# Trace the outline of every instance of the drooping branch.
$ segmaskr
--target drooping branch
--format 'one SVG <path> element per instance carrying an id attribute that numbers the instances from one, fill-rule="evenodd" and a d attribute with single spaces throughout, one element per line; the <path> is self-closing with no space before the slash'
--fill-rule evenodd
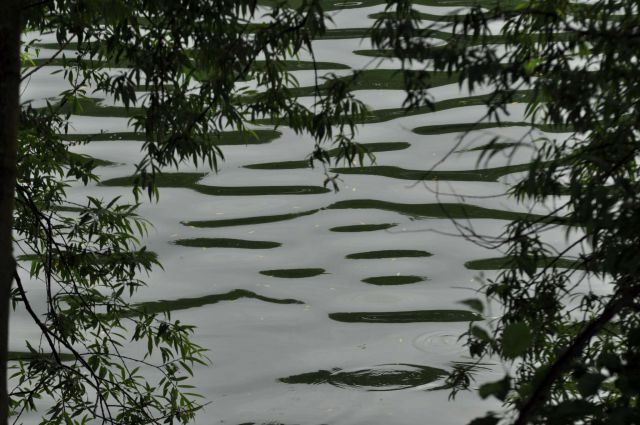
<path id="1" fill-rule="evenodd" d="M 534 414 L 536 408 L 545 401 L 553 384 L 561 377 L 573 360 L 580 356 L 583 349 L 590 343 L 591 339 L 599 333 L 613 318 L 625 308 L 633 305 L 640 294 L 640 286 L 635 285 L 628 289 L 622 289 L 615 294 L 598 316 L 588 323 L 586 327 L 580 332 L 572 342 L 552 364 L 547 372 L 535 388 L 525 403 L 519 410 L 519 414 L 513 425 L 526 425 Z"/>

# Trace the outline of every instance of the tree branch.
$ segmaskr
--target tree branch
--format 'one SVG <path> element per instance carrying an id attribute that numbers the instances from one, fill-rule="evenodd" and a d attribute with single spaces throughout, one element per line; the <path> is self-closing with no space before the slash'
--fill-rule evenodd
<path id="1" fill-rule="evenodd" d="M 624 308 L 634 304 L 635 298 L 640 295 L 640 286 L 623 289 L 617 292 L 607 304 L 599 316 L 592 320 L 552 364 L 542 380 L 535 388 L 529 398 L 519 410 L 519 414 L 513 425 L 526 425 L 535 413 L 534 409 L 545 400 L 552 386 L 561 376 L 572 361 L 574 359 L 579 356 L 583 349 L 591 340 L 600 331 Z"/>

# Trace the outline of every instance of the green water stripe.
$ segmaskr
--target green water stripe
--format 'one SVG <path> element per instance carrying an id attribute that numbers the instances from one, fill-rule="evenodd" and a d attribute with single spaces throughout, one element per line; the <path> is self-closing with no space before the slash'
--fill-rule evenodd
<path id="1" fill-rule="evenodd" d="M 270 249 L 278 247 L 282 245 L 281 243 L 269 241 L 263 241 L 247 240 L 228 238 L 195 238 L 191 239 L 180 239 L 173 242 L 174 244 L 187 247 L 214 248 L 228 248 L 251 249 Z"/>
<path id="2" fill-rule="evenodd" d="M 364 70 L 358 72 L 356 77 L 350 76 L 339 77 L 338 79 L 344 81 L 350 81 L 350 87 L 354 90 L 365 90 L 384 89 L 405 90 L 405 75 L 397 70 Z M 71 113 L 82 116 L 115 117 L 129 117 L 145 113 L 143 108 L 134 106 L 130 107 L 101 105 L 103 99 L 93 98 L 84 98 L 72 105 L 67 103 L 59 110 L 63 113 Z M 458 83 L 459 75 L 455 73 L 451 74 L 444 72 L 429 72 L 429 81 L 432 88 L 444 85 Z M 293 97 L 311 96 L 317 93 L 323 93 L 326 89 L 327 83 L 322 83 L 318 87 L 310 86 L 288 89 L 289 95 Z M 144 140 L 144 135 L 133 133 L 123 133 L 135 140 Z M 410 75 L 419 71 L 406 71 Z M 245 101 L 250 101 L 252 97 L 248 97 Z M 257 120 L 261 122 L 266 120 Z"/>
<path id="3" fill-rule="evenodd" d="M 473 46 L 496 45 L 511 44 L 527 40 L 533 43 L 538 41 L 551 42 L 567 42 L 579 39 L 574 33 L 567 32 L 555 33 L 551 38 L 544 34 L 537 34 L 533 33 L 519 36 L 519 41 L 515 41 L 502 34 L 488 34 L 478 37 L 465 36 L 464 34 L 454 34 L 451 32 L 432 29 L 425 29 L 423 36 L 442 40 L 446 43 L 453 41 L 461 48 Z M 390 49 L 360 49 L 353 51 L 354 54 L 363 56 L 383 58 L 395 58 L 394 50 Z M 432 47 L 433 52 L 446 49 L 447 45 L 437 45 Z M 416 60 L 422 60 L 432 58 L 432 54 L 425 57 L 415 57 Z"/>
<path id="4" fill-rule="evenodd" d="M 281 133 L 273 130 L 253 130 L 249 131 L 227 131 L 219 133 L 219 139 L 215 144 L 219 146 L 244 145 L 264 144 L 269 143 L 281 136 Z M 69 134 L 60 136 L 65 140 L 82 142 L 101 141 L 145 141 L 146 138 L 144 133 L 128 132 L 113 132 L 115 133 L 103 132 L 105 133 L 83 134 Z"/>
<path id="5" fill-rule="evenodd" d="M 146 263 L 157 263 L 157 253 L 150 251 L 143 247 L 142 249 L 134 251 L 111 252 L 107 253 L 101 252 L 87 252 L 81 253 L 75 252 L 71 253 L 63 250 L 58 251 L 50 258 L 44 253 L 40 254 L 35 253 L 18 255 L 15 257 L 19 261 L 25 261 L 38 262 L 42 264 L 46 263 L 51 259 L 56 263 L 61 262 L 64 264 L 75 264 L 81 256 L 84 262 L 90 257 L 94 264 L 106 265 L 110 264 L 117 265 L 124 263 L 135 263 L 139 264 Z M 71 208 L 59 208 L 58 211 L 62 211 L 79 212 L 79 209 Z"/>
<path id="6" fill-rule="evenodd" d="M 40 58 L 33 59 L 29 66 L 75 66 L 79 65 L 83 67 L 94 68 L 108 67 L 125 68 L 129 67 L 131 64 L 124 60 L 120 61 L 89 59 L 78 58 L 74 57 Z M 282 62 L 285 69 L 289 71 L 312 70 L 322 70 L 351 69 L 346 65 L 333 62 L 324 62 L 302 61 L 288 60 Z M 254 61 L 253 70 L 259 71 L 264 69 L 265 65 L 265 61 Z"/>
<path id="7" fill-rule="evenodd" d="M 311 162 L 308 160 L 295 160 L 293 161 L 286 161 L 263 163 L 245 165 L 244 168 L 252 169 L 273 170 L 298 169 L 311 167 Z M 406 149 L 412 145 L 406 142 L 380 142 L 378 143 L 363 143 L 359 145 L 369 153 L 386 152 Z M 331 157 L 336 157 L 343 151 L 338 148 L 335 148 L 327 151 L 327 153 Z"/>
<path id="8" fill-rule="evenodd" d="M 343 226 L 339 226 L 328 229 L 334 232 L 365 232 L 390 229 L 398 225 L 395 223 L 384 223 L 382 224 L 364 224 Z"/>
<path id="9" fill-rule="evenodd" d="M 427 251 L 419 250 L 410 250 L 396 249 L 394 250 L 381 250 L 369 251 L 349 254 L 344 258 L 351 259 L 374 259 L 397 258 L 401 258 L 408 257 L 406 258 L 421 257 L 429 257 L 433 255 Z"/>
<path id="10" fill-rule="evenodd" d="M 162 300 L 137 304 L 135 308 L 148 314 L 162 313 L 167 312 L 195 308 L 218 303 L 224 301 L 232 301 L 244 298 L 249 299 L 254 299 L 270 303 L 279 304 L 304 304 L 304 302 L 293 299 L 280 299 L 263 296 L 247 290 L 240 289 L 236 289 L 229 292 L 221 294 L 215 294 L 191 298 L 183 298 L 171 300 Z"/>
<path id="11" fill-rule="evenodd" d="M 330 205 L 327 209 L 377 209 L 385 211 L 392 211 L 415 218 L 422 218 L 426 217 L 433 218 L 470 219 L 489 219 L 506 220 L 510 221 L 524 218 L 539 219 L 545 222 L 559 222 L 560 218 L 546 218 L 540 215 L 492 209 L 467 204 L 451 203 L 421 204 L 405 204 L 369 199 L 361 199 L 359 200 L 350 200 L 340 201 Z"/>
<path id="12" fill-rule="evenodd" d="M 492 95 L 477 95 L 472 96 L 448 99 L 433 103 L 433 108 L 426 106 L 421 107 L 408 111 L 403 108 L 390 108 L 370 111 L 368 116 L 363 123 L 377 123 L 384 122 L 398 118 L 424 114 L 462 107 L 485 105 L 490 100 Z M 520 91 L 515 93 L 512 101 L 518 103 L 528 103 L 531 98 L 531 91 Z"/>
<path id="13" fill-rule="evenodd" d="M 189 172 L 168 172 L 155 175 L 155 182 L 158 187 L 175 188 L 185 187 L 192 188 L 209 173 Z M 136 176 L 125 176 L 102 181 L 100 184 L 104 186 L 133 186 L 136 182 Z"/>
<path id="14" fill-rule="evenodd" d="M 195 185 L 189 188 L 191 188 L 202 194 L 216 196 L 244 196 L 289 195 L 303 195 L 324 194 L 332 191 L 327 188 L 316 186 L 258 186 L 236 187 L 223 187 L 215 186 Z"/>
<path id="15" fill-rule="evenodd" d="M 314 277 L 325 273 L 327 270 L 320 268 L 301 268 L 297 269 L 282 269 L 264 270 L 259 272 L 260 274 L 272 277 L 283 278 L 303 278 Z"/>
<path id="16" fill-rule="evenodd" d="M 423 20 L 435 22 L 453 22 L 460 19 L 464 19 L 465 15 L 446 14 L 442 15 L 431 14 L 422 12 L 417 12 L 414 17 L 419 20 Z M 394 14 L 389 12 L 379 12 L 368 15 L 368 19 L 394 19 Z"/>
<path id="17" fill-rule="evenodd" d="M 332 320 L 349 323 L 404 323 L 427 322 L 465 322 L 481 320 L 482 317 L 472 312 L 465 310 L 418 310 L 414 311 L 390 312 L 356 312 L 334 313 L 328 314 Z"/>
<path id="18" fill-rule="evenodd" d="M 362 282 L 379 286 L 404 285 L 418 283 L 426 280 L 425 278 L 420 276 L 406 275 L 391 275 L 389 276 L 379 276 L 362 279 Z"/>
<path id="19" fill-rule="evenodd" d="M 491 95 L 477 95 L 475 96 L 463 97 L 443 100 L 435 103 L 433 107 L 425 106 L 413 109 L 408 111 L 403 108 L 392 108 L 369 111 L 368 115 L 361 123 L 378 123 L 402 117 L 424 114 L 432 112 L 467 106 L 485 105 L 491 99 Z M 145 109 L 138 107 L 106 106 L 100 105 L 101 99 L 90 98 L 84 99 L 74 105 L 66 104 L 59 110 L 63 113 L 71 113 L 81 116 L 114 117 L 130 117 L 143 114 Z M 521 91 L 514 94 L 513 102 L 522 103 L 528 102 L 531 98 L 530 91 Z M 262 119 L 254 120 L 258 124 L 275 124 L 280 123 L 284 120 L 275 118 L 277 119 Z"/>
<path id="20" fill-rule="evenodd" d="M 472 106 L 479 106 L 486 105 L 491 99 L 492 95 L 480 95 L 448 99 L 436 102 L 431 106 L 424 106 L 408 110 L 404 108 L 393 108 L 373 110 L 368 111 L 368 115 L 358 122 L 362 124 L 380 123 L 400 118 L 431 113 L 451 109 Z M 512 103 L 528 103 L 531 99 L 531 91 L 517 91 L 513 96 Z M 277 118 L 272 119 L 261 119 L 255 120 L 254 124 L 261 124 L 286 125 L 285 119 Z"/>
<path id="21" fill-rule="evenodd" d="M 572 132 L 571 128 L 564 126 L 554 126 L 542 124 L 535 124 L 524 122 L 514 122 L 484 123 L 468 123 L 452 124 L 425 126 L 415 128 L 412 131 L 417 134 L 424 135 L 436 135 L 445 133 L 464 132 L 494 128 L 513 127 L 525 127 L 529 128 L 532 126 L 546 132 Z"/>
<path id="22" fill-rule="evenodd" d="M 303 169 L 310 168 L 310 162 L 307 160 L 295 160 L 291 161 L 286 161 L 265 163 L 261 163 L 245 165 L 244 164 L 243 168 L 259 170 L 282 170 L 299 169 Z"/>
<path id="23" fill-rule="evenodd" d="M 405 75 L 411 77 L 416 77 L 424 75 L 424 72 L 411 70 L 402 71 L 397 69 L 369 69 L 367 70 L 358 70 L 356 74 L 338 77 L 337 80 L 349 82 L 349 87 L 353 90 L 374 90 L 378 89 L 389 90 L 405 90 Z M 428 74 L 429 78 L 429 82 L 432 88 L 452 84 L 458 83 L 460 79 L 460 73 L 450 73 L 439 71 L 430 71 Z M 317 91 L 322 92 L 326 91 L 327 83 L 325 82 L 316 87 L 312 86 L 307 86 L 296 88 L 289 89 L 291 96 L 311 96 Z"/>
<path id="24" fill-rule="evenodd" d="M 229 187 L 217 186 L 211 186 L 198 184 L 196 183 L 208 174 L 206 173 L 179 173 L 163 173 L 155 176 L 155 184 L 161 188 L 186 188 L 194 190 L 205 195 L 220 196 L 253 196 L 276 195 L 295 195 L 322 194 L 330 192 L 330 189 L 318 186 L 233 186 Z M 133 186 L 136 182 L 136 176 L 127 176 L 125 177 L 113 178 L 101 182 L 100 186 Z"/>
<path id="25" fill-rule="evenodd" d="M 269 223 L 289 220 L 304 216 L 311 215 L 319 211 L 319 209 L 314 209 L 316 210 L 305 211 L 297 213 L 293 213 L 267 216 L 260 216 L 228 219 L 210 220 L 205 220 L 181 222 L 184 225 L 199 228 L 213 228 L 234 226 Z"/>
<path id="26" fill-rule="evenodd" d="M 335 173 L 345 174 L 368 175 L 373 175 L 405 180 L 411 180 L 416 181 L 423 180 L 436 181 L 434 180 L 455 181 L 467 181 L 496 182 L 499 178 L 512 173 L 526 171 L 530 169 L 530 164 L 520 164 L 486 169 L 451 171 L 432 170 L 434 171 L 406 169 L 394 166 L 373 166 L 332 168 L 331 171 Z"/>
<path id="27" fill-rule="evenodd" d="M 510 256 L 503 257 L 500 257 L 481 259 L 469 261 L 464 264 L 467 269 L 474 270 L 496 270 L 512 268 L 517 268 L 518 264 L 515 260 L 515 258 Z M 534 260 L 532 257 L 531 261 L 535 263 L 536 267 L 540 268 L 553 266 L 557 268 L 578 269 L 582 267 L 582 265 L 580 261 L 567 258 L 560 258 L 547 257 Z"/>

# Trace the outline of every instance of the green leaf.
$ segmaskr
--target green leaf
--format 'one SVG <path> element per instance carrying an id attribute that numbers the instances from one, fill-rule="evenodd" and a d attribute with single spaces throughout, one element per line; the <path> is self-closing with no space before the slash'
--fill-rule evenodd
<path id="1" fill-rule="evenodd" d="M 497 425 L 500 420 L 500 419 L 491 414 L 489 415 L 481 418 L 477 418 L 471 421 L 468 425 Z"/>
<path id="2" fill-rule="evenodd" d="M 483 385 L 479 388 L 479 395 L 484 399 L 493 396 L 499 400 L 504 401 L 510 389 L 511 385 L 509 376 L 505 376 L 504 378 L 498 381 L 487 383 Z"/>
<path id="3" fill-rule="evenodd" d="M 467 299 L 459 302 L 459 303 L 466 305 L 475 311 L 481 314 L 482 314 L 484 310 L 484 306 L 482 302 L 478 299 Z"/>
<path id="4" fill-rule="evenodd" d="M 515 322 L 508 325 L 504 330 L 502 336 L 502 352 L 505 357 L 510 358 L 515 358 L 523 355 L 529 347 L 532 341 L 532 334 L 527 324 L 520 322 Z"/>
<path id="5" fill-rule="evenodd" d="M 540 64 L 541 61 L 540 58 L 534 58 L 525 63 L 524 65 L 524 69 L 527 75 L 532 75 L 535 71 L 536 67 Z"/>
<path id="6" fill-rule="evenodd" d="M 583 397 L 591 396 L 596 394 L 605 378 L 606 377 L 599 373 L 587 373 L 578 379 L 577 384 L 578 390 Z"/>
<path id="7" fill-rule="evenodd" d="M 470 332 L 471 335 L 481 341 L 488 342 L 492 339 L 486 330 L 478 326 L 475 325 L 471 327 Z"/>
<path id="8" fill-rule="evenodd" d="M 610 373 L 614 373 L 619 372 L 622 368 L 622 363 L 620 357 L 613 353 L 609 352 L 604 352 L 606 353 L 602 353 L 598 359 L 598 363 L 599 367 L 603 367 L 607 369 Z"/>
<path id="9" fill-rule="evenodd" d="M 563 425 L 576 422 L 580 418 L 582 418 L 586 415 L 590 415 L 596 412 L 597 408 L 595 405 L 584 400 L 565 400 L 555 406 L 551 410 L 550 420 L 548 423 L 551 425 Z"/>

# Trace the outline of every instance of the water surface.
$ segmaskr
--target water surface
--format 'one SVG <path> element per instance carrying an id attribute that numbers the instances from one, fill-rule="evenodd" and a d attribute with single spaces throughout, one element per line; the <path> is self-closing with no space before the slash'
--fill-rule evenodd
<path id="1" fill-rule="evenodd" d="M 452 218 L 486 235 L 499 235 L 508 220 L 526 214 L 545 214 L 550 207 L 518 205 L 505 196 L 509 174 L 523 171 L 531 152 L 524 149 L 509 158 L 499 154 L 488 163 L 477 164 L 481 147 L 497 135 L 516 141 L 525 133 L 523 104 L 513 104 L 505 127 L 484 126 L 461 139 L 465 126 L 483 116 L 483 106 L 464 103 L 470 94 L 449 83 L 435 89 L 439 100 L 449 99 L 445 109 L 404 117 L 399 109 L 405 96 L 384 72 L 374 74 L 356 95 L 376 111 L 376 119 L 360 128 L 357 140 L 375 152 L 377 163 L 355 168 L 342 164 L 333 171 L 341 173 L 340 191 L 335 193 L 323 187 L 323 172 L 306 166 L 313 144 L 309 137 L 296 135 L 288 128 L 257 127 L 259 139 L 244 141 L 232 134 L 221 140 L 226 159 L 218 173 L 187 166 L 162 177 L 160 203 L 143 205 L 141 213 L 155 225 L 146 243 L 164 265 L 149 276 L 150 287 L 137 294 L 136 302 L 147 311 L 173 311 L 173 317 L 198 326 L 195 340 L 210 350 L 212 367 L 197 367 L 195 383 L 210 403 L 197 424 L 367 424 L 371 425 L 460 424 L 496 405 L 469 393 L 450 403 L 443 378 L 454 362 L 468 360 L 459 337 L 470 321 L 482 319 L 458 301 L 477 295 L 479 270 L 489 276 L 505 264 L 499 252 L 490 251 L 461 238 Z M 105 100 L 96 103 L 92 113 L 71 117 L 74 135 L 110 132 L 114 137 L 99 137 L 77 151 L 114 164 L 96 170 L 104 179 L 102 186 L 75 186 L 68 191 L 72 199 L 81 201 L 86 195 L 132 199 L 128 186 L 142 142 L 127 124 L 127 118 Z M 357 68 L 393 70 L 399 63 L 391 59 L 381 60 L 353 52 L 370 48 L 369 42 L 351 38 L 314 41 L 318 60 Z M 354 1 L 350 8 L 335 14 L 335 29 L 366 28 L 373 22 L 369 15 L 384 11 L 383 5 L 360 7 Z M 25 89 L 25 98 L 39 99 L 55 94 L 63 84 L 50 67 L 33 77 Z M 19 351 L 22 342 L 39 334 L 20 310 L 12 323 L 12 347 Z M 435 19 L 460 8 L 455 7 L 420 6 L 419 10 Z M 313 71 L 295 71 L 302 86 L 312 85 Z M 490 366 L 478 376 L 481 381 L 494 377 Z M 548 240 L 559 242 L 563 236 L 550 233 Z"/>

